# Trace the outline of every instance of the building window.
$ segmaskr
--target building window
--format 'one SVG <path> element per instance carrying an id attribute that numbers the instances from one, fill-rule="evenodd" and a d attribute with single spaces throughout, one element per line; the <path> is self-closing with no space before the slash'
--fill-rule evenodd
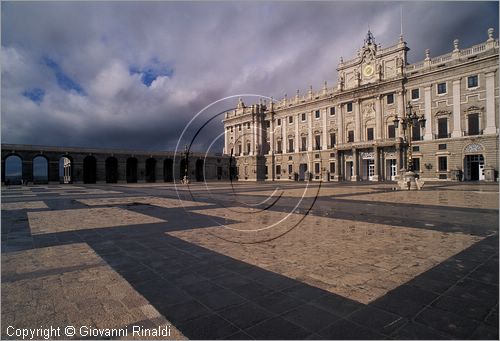
<path id="1" fill-rule="evenodd" d="M 348 102 L 350 103 L 347 103 L 347 112 L 352 112 L 353 108 L 353 106 L 352 102 Z"/>
<path id="2" fill-rule="evenodd" d="M 318 118 L 316 119 L 320 118 L 320 110 L 316 110 L 315 113 L 315 118 Z"/>
<path id="3" fill-rule="evenodd" d="M 293 170 L 293 166 L 294 165 L 290 164 L 288 166 L 288 173 L 291 174 L 292 174 Z"/>
<path id="4" fill-rule="evenodd" d="M 304 136 L 302 137 L 301 138 L 301 151 L 306 151 L 307 149 L 307 138 L 308 137 Z"/>
<path id="5" fill-rule="evenodd" d="M 238 146 L 238 155 L 241 155 L 242 153 L 242 148 L 241 144 L 239 145 Z"/>
<path id="6" fill-rule="evenodd" d="M 478 87 L 478 76 L 476 75 L 471 76 L 467 77 L 467 86 L 470 90 L 470 88 L 474 88 Z"/>
<path id="7" fill-rule="evenodd" d="M 304 113 L 301 114 L 301 119 L 302 121 L 306 121 L 306 114 Z"/>
<path id="8" fill-rule="evenodd" d="M 248 122 L 247 125 L 247 129 L 250 129 L 250 122 Z"/>
<path id="9" fill-rule="evenodd" d="M 320 150 L 321 148 L 321 136 L 319 135 L 315 135 L 315 150 Z"/>
<path id="10" fill-rule="evenodd" d="M 439 118 L 438 121 L 438 138 L 447 138 L 449 137 L 448 132 L 448 119 L 446 118 Z"/>
<path id="11" fill-rule="evenodd" d="M 281 173 L 281 165 L 276 165 L 276 175 L 280 175 Z"/>
<path id="12" fill-rule="evenodd" d="M 478 135 L 480 134 L 479 127 L 479 114 L 475 113 L 471 114 L 469 114 L 467 118 L 468 124 L 468 135 Z"/>
<path id="13" fill-rule="evenodd" d="M 395 130 L 395 126 L 393 125 L 388 125 L 388 138 L 394 138 L 396 137 Z"/>
<path id="14" fill-rule="evenodd" d="M 418 88 L 416 89 L 412 89 L 411 94 L 411 99 L 414 100 L 419 99 L 420 95 L 419 93 L 419 89 Z"/>
<path id="15" fill-rule="evenodd" d="M 238 131 L 241 131 L 241 125 L 238 125 Z"/>
<path id="16" fill-rule="evenodd" d="M 233 126 L 231 126 L 230 129 L 231 133 L 233 133 Z"/>
<path id="17" fill-rule="evenodd" d="M 374 139 L 374 134 L 373 130 L 375 129 L 371 128 L 367 128 L 367 140 L 370 141 Z"/>
<path id="18" fill-rule="evenodd" d="M 288 151 L 289 153 L 294 152 L 294 141 L 293 139 L 289 139 L 288 142 Z"/>
<path id="19" fill-rule="evenodd" d="M 247 154 L 250 154 L 251 146 L 251 144 L 249 143 L 247 143 Z"/>
<path id="20" fill-rule="evenodd" d="M 441 83 L 437 84 L 437 94 L 446 94 L 447 90 L 446 83 Z"/>
<path id="21" fill-rule="evenodd" d="M 447 144 L 438 144 L 438 150 L 446 150 L 447 148 Z"/>
<path id="22" fill-rule="evenodd" d="M 418 124 L 412 126 L 412 141 L 417 141 L 421 140 L 421 132 L 420 125 Z"/>
<path id="23" fill-rule="evenodd" d="M 412 162 L 413 170 L 414 172 L 419 173 L 420 171 L 420 158 L 412 158 Z"/>
<path id="24" fill-rule="evenodd" d="M 269 128 L 270 128 L 270 121 L 266 121 L 266 127 Z"/>
<path id="25" fill-rule="evenodd" d="M 441 172 L 447 171 L 447 158 L 446 156 L 442 156 L 438 158 L 438 170 Z"/>
<path id="26" fill-rule="evenodd" d="M 335 107 L 330 107 L 330 114 L 331 116 L 335 115 Z"/>
<path id="27" fill-rule="evenodd" d="M 281 119 L 277 119 L 277 126 L 280 126 L 281 124 Z"/>
<path id="28" fill-rule="evenodd" d="M 320 163 L 315 163 L 315 168 L 314 166 L 315 174 L 319 174 L 320 172 Z"/>
<path id="29" fill-rule="evenodd" d="M 388 94 L 387 97 L 387 104 L 393 104 L 394 102 L 394 94 Z"/>
<path id="30" fill-rule="evenodd" d="M 348 142 L 347 140 L 348 144 L 350 142 L 354 142 L 354 132 L 353 130 L 349 130 L 348 133 Z"/>
<path id="31" fill-rule="evenodd" d="M 330 162 L 330 173 L 333 174 L 335 173 L 335 162 Z"/>
<path id="32" fill-rule="evenodd" d="M 282 142 L 283 141 L 279 140 L 277 142 L 277 153 L 282 153 Z"/>
<path id="33" fill-rule="evenodd" d="M 419 152 L 420 150 L 419 146 L 413 146 L 412 149 L 413 152 Z"/>
<path id="34" fill-rule="evenodd" d="M 293 116 L 289 116 L 288 119 L 288 121 L 290 124 L 293 123 Z"/>
<path id="35" fill-rule="evenodd" d="M 334 133 L 330 133 L 330 147 L 333 148 L 336 144 L 336 134 Z"/>

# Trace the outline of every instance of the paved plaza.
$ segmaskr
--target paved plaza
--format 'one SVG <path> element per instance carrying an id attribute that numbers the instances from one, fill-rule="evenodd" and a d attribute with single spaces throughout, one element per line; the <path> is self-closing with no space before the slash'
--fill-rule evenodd
<path id="1" fill-rule="evenodd" d="M 2 189 L 2 338 L 22 338 L 12 334 L 16 330 L 57 327 L 62 331 L 50 338 L 179 339 L 498 339 L 499 264 L 498 217 L 499 200 L 498 183 L 427 183 L 422 191 L 397 191 L 394 183 L 252 183 L 209 182 L 175 186 L 171 183 L 141 184 L 12 186 Z M 112 331 L 122 331 L 123 334 L 105 335 Z"/>

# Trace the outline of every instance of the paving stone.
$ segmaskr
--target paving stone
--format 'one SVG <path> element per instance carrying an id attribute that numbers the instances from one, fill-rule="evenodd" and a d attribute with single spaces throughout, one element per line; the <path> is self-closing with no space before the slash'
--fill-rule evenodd
<path id="1" fill-rule="evenodd" d="M 247 302 L 245 298 L 235 293 L 225 289 L 216 291 L 210 292 L 200 295 L 196 295 L 195 298 L 200 302 L 211 309 L 215 310 L 219 310 L 227 308 L 232 306 L 241 304 Z"/>
<path id="2" fill-rule="evenodd" d="M 331 294 L 330 295 L 322 296 L 318 298 L 311 302 L 311 304 L 318 307 L 328 311 L 340 317 L 344 317 L 358 310 L 365 305 L 359 303 L 337 295 Z"/>
<path id="3" fill-rule="evenodd" d="M 465 299 L 457 298 L 450 296 L 441 296 L 432 304 L 437 308 L 451 312 L 461 316 L 466 316 L 473 319 L 478 321 L 482 321 L 489 314 L 490 308 L 480 301 L 477 301 L 473 299 Z"/>
<path id="4" fill-rule="evenodd" d="M 237 326 L 242 329 L 248 328 L 252 326 L 257 324 L 262 321 L 268 319 L 274 315 L 266 310 L 251 302 L 248 302 L 243 304 L 232 307 L 217 312 L 223 317 Z"/>
<path id="5" fill-rule="evenodd" d="M 342 319 L 335 322 L 317 333 L 329 339 L 357 340 L 376 339 L 382 339 L 383 336 L 365 328 L 346 320 Z"/>
<path id="6" fill-rule="evenodd" d="M 234 334 L 240 330 L 238 328 L 226 320 L 215 314 L 210 314 L 212 315 L 205 316 L 176 325 L 182 333 L 190 339 L 202 340 L 203 339 L 209 340 L 210 339 L 222 339 Z"/>
<path id="7" fill-rule="evenodd" d="M 434 329 L 441 331 L 458 339 L 465 339 L 470 337 L 479 324 L 479 322 L 464 317 L 451 312 L 432 307 L 430 307 L 422 311 L 416 318 L 416 321 L 429 326 Z"/>
<path id="8" fill-rule="evenodd" d="M 299 339 L 303 339 L 310 334 L 309 332 L 299 326 L 288 321 L 280 317 L 276 317 L 265 321 L 250 328 L 245 331 L 255 339 L 264 339 L 268 340 L 285 339 L 292 340 Z"/>
<path id="9" fill-rule="evenodd" d="M 406 318 L 397 315 L 371 306 L 366 306 L 357 311 L 350 315 L 347 319 L 366 327 L 381 334 L 389 335 L 408 321 Z"/>
<path id="10" fill-rule="evenodd" d="M 499 338 L 499 332 L 498 328 L 483 324 L 480 324 L 476 329 L 470 338 L 472 339 L 479 340 L 498 340 Z"/>
<path id="11" fill-rule="evenodd" d="M 420 339 L 423 340 L 439 340 L 452 339 L 451 336 L 436 330 L 435 330 L 428 326 L 412 321 L 410 321 L 391 335 L 392 339 L 399 339 L 416 340 Z"/>
<path id="12" fill-rule="evenodd" d="M 299 306 L 304 304 L 304 302 L 298 299 L 289 296 L 279 292 L 275 292 L 265 296 L 260 296 L 251 300 L 260 306 L 274 313 L 279 314 L 283 313 Z"/>
<path id="13" fill-rule="evenodd" d="M 332 313 L 309 304 L 305 304 L 298 307 L 280 316 L 314 333 L 325 328 L 327 326 L 340 319 L 340 316 L 336 315 Z"/>

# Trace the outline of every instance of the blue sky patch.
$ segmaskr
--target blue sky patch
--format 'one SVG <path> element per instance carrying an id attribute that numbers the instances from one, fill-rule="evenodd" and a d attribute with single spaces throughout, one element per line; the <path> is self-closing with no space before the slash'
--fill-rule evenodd
<path id="1" fill-rule="evenodd" d="M 24 96 L 28 98 L 32 101 L 37 104 L 40 104 L 43 100 L 45 93 L 46 92 L 42 89 L 38 88 L 33 88 L 31 89 L 27 89 L 21 94 Z"/>
<path id="2" fill-rule="evenodd" d="M 153 58 L 150 65 L 145 66 L 141 68 L 141 67 L 134 66 L 130 67 L 129 72 L 132 74 L 140 74 L 142 83 L 149 87 L 152 83 L 157 77 L 164 76 L 171 77 L 174 72 L 173 68 L 164 63 L 161 63 L 157 58 Z"/>
<path id="3" fill-rule="evenodd" d="M 43 57 L 43 62 L 54 72 L 59 87 L 65 91 L 69 91 L 74 90 L 80 95 L 86 95 L 82 87 L 63 72 L 60 66 L 54 61 L 47 57 Z"/>

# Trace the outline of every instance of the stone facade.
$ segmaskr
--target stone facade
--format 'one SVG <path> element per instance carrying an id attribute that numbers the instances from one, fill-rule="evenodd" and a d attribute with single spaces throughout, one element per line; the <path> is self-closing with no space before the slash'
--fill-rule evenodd
<path id="1" fill-rule="evenodd" d="M 385 48 L 376 43 L 370 31 L 356 57 L 348 61 L 341 60 L 338 66 L 338 83 L 333 87 L 325 86 L 315 93 L 311 87 L 306 95 L 300 95 L 298 89 L 296 96 L 247 106 L 240 100 L 236 109 L 226 113 L 224 121 L 225 129 L 225 142 L 224 153 L 236 159 L 238 180 L 316 180 L 385 181 L 394 180 L 410 166 L 423 180 L 496 180 L 498 170 L 498 39 L 493 38 L 493 29 L 488 29 L 488 39 L 483 43 L 461 50 L 457 39 L 453 43 L 453 51 L 431 59 L 429 50 L 425 50 L 425 61 L 407 64 L 408 47 L 402 36 L 395 45 Z M 425 120 L 425 127 L 416 124 L 405 129 L 394 121 L 408 114 L 410 110 Z"/>
<path id="2" fill-rule="evenodd" d="M 181 179 L 185 173 L 185 153 L 178 153 L 174 158 L 175 152 L 153 152 L 109 149 L 39 146 L 29 145 L 2 144 L 1 158 L 2 176 L 2 182 L 5 181 L 5 160 L 14 154 L 22 160 L 22 179 L 34 182 L 33 160 L 38 157 L 43 157 L 47 162 L 47 169 L 48 179 L 43 182 L 58 183 L 84 183 L 169 182 Z M 190 152 L 188 160 L 188 171 L 190 181 L 216 180 L 229 180 L 229 158 L 221 155 L 206 155 L 202 153 L 196 153 Z"/>

